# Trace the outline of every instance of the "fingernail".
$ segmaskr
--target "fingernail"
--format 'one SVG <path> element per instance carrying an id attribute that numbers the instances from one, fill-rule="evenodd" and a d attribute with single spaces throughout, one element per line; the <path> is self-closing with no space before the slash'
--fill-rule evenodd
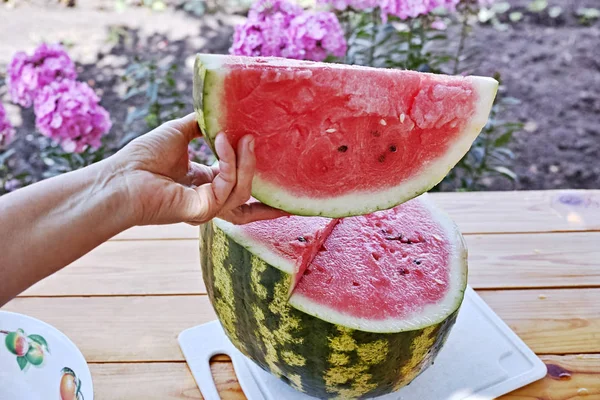
<path id="1" fill-rule="evenodd" d="M 255 139 L 253 137 L 249 140 L 248 147 L 250 152 L 254 152 L 255 143 Z"/>

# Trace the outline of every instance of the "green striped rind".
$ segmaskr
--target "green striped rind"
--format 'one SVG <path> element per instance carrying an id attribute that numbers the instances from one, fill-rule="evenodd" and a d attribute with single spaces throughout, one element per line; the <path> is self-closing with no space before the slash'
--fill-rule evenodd
<path id="1" fill-rule="evenodd" d="M 221 97 L 216 95 L 222 93 L 222 87 L 224 76 L 224 71 L 211 71 L 211 73 L 207 73 L 207 67 L 201 60 L 201 56 L 196 56 L 194 66 L 193 89 L 193 101 L 196 114 L 196 118 L 202 133 L 207 142 L 215 154 L 214 139 L 221 129 L 218 120 L 225 111 L 221 105 Z"/>
<path id="2" fill-rule="evenodd" d="M 447 337 L 456 319 L 457 311 L 441 323 L 418 330 L 394 333 L 376 333 L 354 330 L 318 319 L 291 307 L 288 303 L 289 287 L 292 281 L 292 276 L 269 265 L 227 236 L 213 221 L 201 227 L 201 261 L 204 279 L 210 299 L 227 334 L 235 346 L 259 365 L 296 389 L 316 397 L 346 399 L 378 396 L 395 391 L 409 383 L 432 363 Z"/>

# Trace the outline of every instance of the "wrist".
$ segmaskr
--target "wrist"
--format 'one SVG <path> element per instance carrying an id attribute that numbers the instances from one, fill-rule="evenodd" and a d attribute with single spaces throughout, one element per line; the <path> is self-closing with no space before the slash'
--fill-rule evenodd
<path id="1" fill-rule="evenodd" d="M 106 202 L 106 210 L 110 218 L 114 218 L 114 222 L 119 228 L 119 230 L 124 230 L 139 224 L 140 217 L 132 195 L 128 181 L 130 171 L 113 156 L 103 160 L 91 166 L 94 170 L 94 192 L 102 192 Z"/>

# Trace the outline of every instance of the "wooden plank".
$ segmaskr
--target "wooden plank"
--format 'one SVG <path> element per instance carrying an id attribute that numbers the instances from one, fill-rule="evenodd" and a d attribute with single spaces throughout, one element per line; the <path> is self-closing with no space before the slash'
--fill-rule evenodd
<path id="1" fill-rule="evenodd" d="M 433 200 L 449 214 L 457 223 L 462 232 L 467 234 L 480 233 L 514 233 L 600 230 L 600 190 L 557 190 L 549 191 L 478 192 L 466 193 L 432 193 Z"/>
<path id="2" fill-rule="evenodd" d="M 25 292 L 24 296 L 123 295 L 196 294 L 206 294 L 200 271 L 198 242 L 190 240 L 163 240 L 159 241 L 109 241 L 63 270 L 44 280 Z M 483 288 L 492 289 L 540 287 L 581 287 L 600 286 L 600 232 L 583 233 L 520 234 L 502 235 L 480 235 L 466 236 L 469 248 L 470 284 L 477 289 Z"/>
<path id="3" fill-rule="evenodd" d="M 3 308 L 33 316 L 54 325 L 75 341 L 89 361 L 98 362 L 164 361 L 179 361 L 183 359 L 176 340 L 179 333 L 185 329 L 214 319 L 215 315 L 206 296 L 136 296 L 130 297 L 103 297 L 37 298 L 17 298 Z M 585 353 L 600 353 L 600 313 L 597 308 L 600 303 L 600 289 L 484 291 L 480 293 L 484 299 L 536 353 L 566 354 Z"/>
<path id="4" fill-rule="evenodd" d="M 21 313 L 37 318 L 54 326 L 66 334 L 80 349 L 89 362 L 169 361 L 179 361 L 183 359 L 176 337 L 185 329 L 210 321 L 216 318 L 207 296 L 180 296 L 134 297 L 44 298 L 16 298 L 2 309 Z"/>
<path id="5" fill-rule="evenodd" d="M 580 233 L 517 234 L 503 235 L 475 235 L 466 237 L 469 250 L 469 282 L 475 289 L 533 288 L 538 287 L 585 287 L 600 286 L 600 232 Z"/>
<path id="6" fill-rule="evenodd" d="M 176 224 L 153 226 L 137 226 L 121 233 L 112 238 L 113 241 L 124 240 L 152 240 L 175 239 L 193 239 L 197 240 L 199 236 L 199 227 L 181 223 L 180 224 Z"/>
<path id="7" fill-rule="evenodd" d="M 599 309 L 600 299 L 600 289 L 554 289 L 546 290 L 479 291 L 479 293 L 490 306 L 521 338 L 534 351 L 539 354 L 600 353 L 600 313 Z"/>
<path id="8" fill-rule="evenodd" d="M 151 363 L 147 364 L 141 363 L 125 364 L 90 364 L 94 388 L 95 400 L 134 400 L 159 399 L 164 400 L 187 399 L 203 399 L 186 363 L 178 362 L 176 363 Z M 230 363 L 215 363 L 215 383 L 221 385 L 228 377 Z"/>
<path id="9" fill-rule="evenodd" d="M 600 400 L 600 355 L 593 355 L 547 356 L 541 357 L 548 367 L 548 374 L 544 379 L 534 383 L 500 398 L 502 400 Z"/>
<path id="10" fill-rule="evenodd" d="M 485 233 L 510 233 L 600 230 L 600 190 L 555 190 L 549 191 L 474 192 L 468 193 L 430 193 L 433 200 L 446 211 L 458 224 L 464 234 Z M 113 240 L 150 239 L 198 239 L 198 228 L 182 224 L 178 225 L 136 227 L 116 236 Z"/>
<path id="11" fill-rule="evenodd" d="M 138 363 L 90 364 L 94 386 L 95 398 L 99 400 L 134 400 L 159 399 L 163 400 L 186 399 L 202 399 L 199 389 L 185 362 L 175 362 L 173 363 Z M 214 381 L 222 400 L 245 400 L 246 398 L 237 380 L 231 362 L 212 362 L 211 367 Z"/>
<path id="12" fill-rule="evenodd" d="M 128 364 L 90 364 L 94 382 L 96 398 L 101 399 L 129 400 L 157 398 L 169 400 L 174 399 L 202 399 L 200 393 L 185 362 L 176 363 Z M 600 398 L 600 355 L 545 356 L 540 357 L 548 365 L 549 373 L 544 379 L 502 397 L 498 400 L 591 400 Z M 232 364 L 228 362 L 213 362 L 211 367 L 216 385 L 223 400 L 242 400 L 246 399 L 236 379 Z"/>
<path id="13" fill-rule="evenodd" d="M 206 294 L 200 268 L 198 242 L 187 240 L 174 240 L 172 241 L 110 241 L 105 243 L 64 269 L 41 281 L 22 294 L 26 296 L 46 296 L 59 295 L 63 296 L 82 295 L 132 295 L 155 294 Z"/>

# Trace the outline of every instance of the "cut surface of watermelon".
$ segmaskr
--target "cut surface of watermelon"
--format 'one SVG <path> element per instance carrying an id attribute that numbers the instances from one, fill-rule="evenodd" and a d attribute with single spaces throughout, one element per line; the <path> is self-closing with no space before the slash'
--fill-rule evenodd
<path id="1" fill-rule="evenodd" d="M 327 321 L 357 329 L 375 332 L 394 332 L 427 326 L 442 321 L 455 310 L 462 300 L 466 281 L 466 251 L 460 234 L 455 227 L 422 197 L 389 210 L 344 219 L 335 227 L 323 244 L 294 290 L 289 303 L 296 308 Z"/>
<path id="2" fill-rule="evenodd" d="M 293 216 L 241 225 L 234 225 L 222 220 L 216 220 L 217 226 L 229 237 L 269 264 L 290 276 L 291 306 L 329 322 L 371 332 L 395 332 L 414 329 L 440 322 L 457 309 L 462 299 L 466 281 L 466 252 L 462 237 L 454 224 L 430 203 L 426 195 L 390 209 L 366 215 L 339 219 Z"/>
<path id="3" fill-rule="evenodd" d="M 243 225 L 235 225 L 223 220 L 219 220 L 219 227 L 239 244 L 254 251 L 259 256 L 268 263 L 293 276 L 292 289 L 300 278 L 311 260 L 315 257 L 316 253 L 335 225 L 338 220 L 320 217 L 306 217 L 290 216 L 272 220 L 258 221 Z"/>
<path id="4" fill-rule="evenodd" d="M 244 134 L 252 134 L 256 141 L 257 172 L 253 184 L 253 196 L 265 203 L 298 215 L 320 215 L 334 217 L 364 214 L 380 209 L 387 209 L 419 195 L 437 184 L 468 150 L 487 120 L 497 88 L 497 82 L 491 78 L 475 77 L 454 77 L 413 72 L 270 58 L 253 58 L 233 56 L 199 55 L 196 62 L 194 90 L 195 106 L 201 128 L 211 142 L 220 131 L 235 145 Z"/>

